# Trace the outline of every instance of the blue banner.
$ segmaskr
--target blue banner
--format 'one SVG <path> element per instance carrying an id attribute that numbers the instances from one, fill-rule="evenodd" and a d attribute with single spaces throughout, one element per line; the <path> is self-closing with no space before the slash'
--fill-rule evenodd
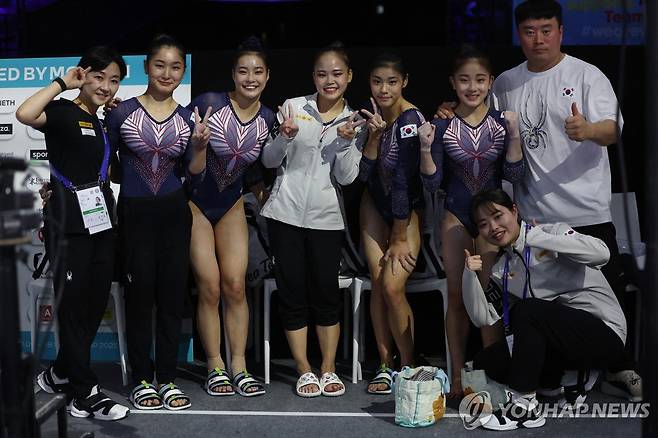
<path id="1" fill-rule="evenodd" d="M 622 8 L 622 0 L 558 0 L 563 9 L 563 22 L 564 30 L 562 45 L 621 45 L 624 21 L 626 25 L 626 45 L 643 45 L 645 41 L 645 4 L 647 0 L 627 0 L 627 10 L 624 15 Z M 518 33 L 514 22 L 513 27 L 513 44 L 519 46 Z M 523 0 L 513 0 L 513 8 L 523 2 Z"/>
<path id="2" fill-rule="evenodd" d="M 24 58 L 0 59 L 0 88 L 41 88 L 49 84 L 54 78 L 63 76 L 69 70 L 75 68 L 80 58 L 76 57 L 59 57 L 55 58 Z M 123 57 L 128 67 L 128 74 L 120 84 L 124 85 L 143 85 L 148 83 L 144 68 L 145 55 L 132 55 Z M 187 54 L 186 59 L 187 68 L 181 84 L 191 84 L 191 55 Z"/>

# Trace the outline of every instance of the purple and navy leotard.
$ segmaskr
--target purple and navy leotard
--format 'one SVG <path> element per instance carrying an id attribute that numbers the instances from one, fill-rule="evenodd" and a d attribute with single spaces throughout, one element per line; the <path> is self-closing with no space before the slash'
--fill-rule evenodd
<path id="1" fill-rule="evenodd" d="M 514 163 L 507 162 L 505 158 L 508 145 L 506 127 L 502 112 L 491 109 L 477 126 L 471 126 L 459 116 L 445 120 L 435 119 L 432 123 L 436 126 L 435 137 L 431 147 L 431 154 L 437 169 L 433 176 L 421 174 L 423 183 L 428 191 L 435 192 L 440 186 L 446 191 L 445 208 L 458 218 L 473 237 L 478 235 L 477 227 L 470 219 L 470 206 L 472 198 L 479 191 L 501 187 L 501 178 L 513 183 L 522 179 L 524 171 L 524 159 Z"/>
<path id="2" fill-rule="evenodd" d="M 394 219 L 405 219 L 409 218 L 411 210 L 423 206 L 422 187 L 419 176 L 420 155 L 417 129 L 425 120 L 421 113 L 414 108 L 403 111 L 392 125 L 383 132 L 378 149 L 377 160 L 371 160 L 363 156 L 360 165 L 359 178 L 368 184 L 368 190 L 379 213 L 387 223 L 392 224 Z"/>
<path id="3" fill-rule="evenodd" d="M 135 97 L 123 102 L 108 114 L 106 122 L 111 143 L 118 146 L 121 168 L 121 197 L 149 197 L 166 195 L 182 189 L 181 170 L 186 152 L 192 148 L 188 146 L 193 131 L 192 112 L 179 105 L 173 113 L 163 121 L 155 121 Z"/>
<path id="4" fill-rule="evenodd" d="M 233 109 L 228 93 L 204 93 L 193 100 L 187 107 L 192 110 L 197 107 L 200 115 L 204 116 L 208 108 L 212 106 L 212 113 L 208 120 L 211 136 L 207 150 L 206 167 L 205 173 L 201 175 L 201 180 L 190 185 L 191 199 L 214 226 L 223 216 L 241 197 L 243 185 L 252 186 L 262 180 L 262 165 L 259 159 L 262 147 L 275 120 L 275 115 L 270 109 L 262 105 L 256 115 L 250 121 L 242 122 Z"/>

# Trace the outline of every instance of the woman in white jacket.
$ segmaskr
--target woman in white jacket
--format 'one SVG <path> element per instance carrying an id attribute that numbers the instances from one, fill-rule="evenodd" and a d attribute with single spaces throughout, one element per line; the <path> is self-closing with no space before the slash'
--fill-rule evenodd
<path id="1" fill-rule="evenodd" d="M 287 99 L 277 115 L 277 122 L 262 152 L 262 163 L 269 168 L 278 168 L 277 177 L 270 196 L 261 213 L 267 220 L 276 281 L 280 296 L 279 307 L 287 338 L 300 377 L 296 385 L 296 393 L 302 397 L 327 396 L 339 396 L 345 392 L 345 386 L 335 373 L 335 359 L 340 330 L 338 278 L 344 225 L 336 186 L 350 184 L 358 175 L 361 155 L 357 143 L 362 144 L 361 124 L 363 120 L 356 121 L 357 113 L 352 111 L 343 97 L 352 75 L 347 54 L 339 43 L 320 50 L 315 59 L 313 77 L 317 92 L 311 95 Z M 307 357 L 307 332 L 309 323 L 315 324 L 322 354 L 321 375 L 320 380 L 313 372 Z"/>
<path id="2" fill-rule="evenodd" d="M 470 256 L 467 250 L 462 284 L 464 303 L 470 317 L 476 326 L 495 325 L 505 330 L 505 339 L 483 350 L 475 359 L 475 367 L 482 369 L 492 378 L 507 385 L 507 404 L 493 413 L 482 426 L 496 430 L 509 430 L 521 427 L 541 427 L 546 420 L 537 409 L 536 390 L 547 382 L 554 383 L 568 369 L 586 370 L 600 368 L 623 354 L 626 337 L 626 321 L 616 298 L 600 269 L 609 259 L 609 250 L 601 240 L 575 232 L 567 223 L 532 225 L 519 221 L 519 213 L 516 206 L 504 191 L 498 189 L 479 193 L 473 198 L 471 212 L 480 234 L 490 243 L 500 248 L 499 257 L 484 288 L 475 274 L 483 269 L 480 255 Z M 502 303 L 496 308 L 497 300 Z"/>

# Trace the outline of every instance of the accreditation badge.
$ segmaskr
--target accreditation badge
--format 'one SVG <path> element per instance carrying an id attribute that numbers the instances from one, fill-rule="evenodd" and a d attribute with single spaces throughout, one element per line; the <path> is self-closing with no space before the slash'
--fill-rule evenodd
<path id="1" fill-rule="evenodd" d="M 98 183 L 94 183 L 89 185 L 80 187 L 75 191 L 85 227 L 91 235 L 112 228 L 110 217 L 102 190 Z"/>

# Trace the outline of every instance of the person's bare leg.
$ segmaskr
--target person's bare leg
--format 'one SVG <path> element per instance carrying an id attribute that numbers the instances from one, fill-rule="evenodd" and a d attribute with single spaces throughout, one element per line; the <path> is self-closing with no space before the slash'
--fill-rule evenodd
<path id="1" fill-rule="evenodd" d="M 377 212 L 367 191 L 363 195 L 360 212 L 360 219 L 362 240 L 371 278 L 371 285 L 370 312 L 376 344 L 380 359 L 380 363 L 393 368 L 393 338 L 389 326 L 388 317 L 381 286 L 382 260 L 390 233 L 390 229 Z M 372 392 L 383 391 L 388 387 L 383 384 L 369 384 L 368 391 Z"/>
<path id="2" fill-rule="evenodd" d="M 335 324 L 331 326 L 316 326 L 316 331 L 322 356 L 321 374 L 328 372 L 335 372 L 336 353 L 340 334 L 340 324 Z M 342 386 L 338 384 L 331 384 L 324 389 L 328 392 L 333 392 L 341 390 Z"/>
<path id="3" fill-rule="evenodd" d="M 475 249 L 476 253 L 481 255 L 483 266 L 482 271 L 478 272 L 478 277 L 485 291 L 491 274 L 491 269 L 495 263 L 498 250 L 498 248 L 488 242 L 480 236 L 478 236 L 475 241 Z M 485 326 L 481 327 L 481 336 L 484 349 L 494 344 L 504 338 L 504 328 L 501 321 L 500 322 L 491 326 Z"/>
<path id="4" fill-rule="evenodd" d="M 191 232 L 190 253 L 190 261 L 198 292 L 197 317 L 197 327 L 203 348 L 206 354 L 206 365 L 208 371 L 217 368 L 225 369 L 225 365 L 220 355 L 221 327 L 219 312 L 220 290 L 220 274 L 215 251 L 215 243 L 212 225 L 194 203 L 189 203 L 193 216 L 193 223 Z M 233 390 L 228 386 L 219 386 L 216 392 L 230 392 Z"/>
<path id="5" fill-rule="evenodd" d="M 396 268 L 396 276 L 392 272 L 391 259 L 383 266 L 382 277 L 382 289 L 385 302 L 390 330 L 400 354 L 401 367 L 413 365 L 415 359 L 414 354 L 414 320 L 413 313 L 406 298 L 406 282 L 411 273 L 404 270 L 399 264 Z M 420 248 L 419 218 L 416 212 L 412 211 L 407 228 L 407 241 L 414 257 L 417 258 Z"/>
<path id="6" fill-rule="evenodd" d="M 313 371 L 307 357 L 307 342 L 308 328 L 304 327 L 297 330 L 286 330 L 285 333 L 293 358 L 295 361 L 297 371 L 300 376 L 308 372 Z M 310 384 L 300 388 L 300 392 L 309 393 L 320 391 L 318 385 Z"/>
<path id="7" fill-rule="evenodd" d="M 442 226 L 442 244 L 443 258 L 448 290 L 448 306 L 445 324 L 450 352 L 452 369 L 451 388 L 450 396 L 455 396 L 459 397 L 462 393 L 461 378 L 460 370 L 464 367 L 466 343 L 469 331 L 469 318 L 463 303 L 461 280 L 463 273 L 465 256 L 464 249 L 468 249 L 470 253 L 474 253 L 473 239 L 458 219 L 450 211 L 445 211 Z"/>
<path id="8" fill-rule="evenodd" d="M 241 197 L 235 204 L 220 220 L 215 226 L 214 233 L 220 269 L 221 289 L 223 303 L 226 307 L 224 325 L 227 332 L 231 354 L 231 372 L 233 376 L 246 369 L 245 353 L 248 333 L 249 319 L 249 312 L 245 289 L 245 279 L 248 261 L 248 232 L 244 210 L 244 205 Z"/>

